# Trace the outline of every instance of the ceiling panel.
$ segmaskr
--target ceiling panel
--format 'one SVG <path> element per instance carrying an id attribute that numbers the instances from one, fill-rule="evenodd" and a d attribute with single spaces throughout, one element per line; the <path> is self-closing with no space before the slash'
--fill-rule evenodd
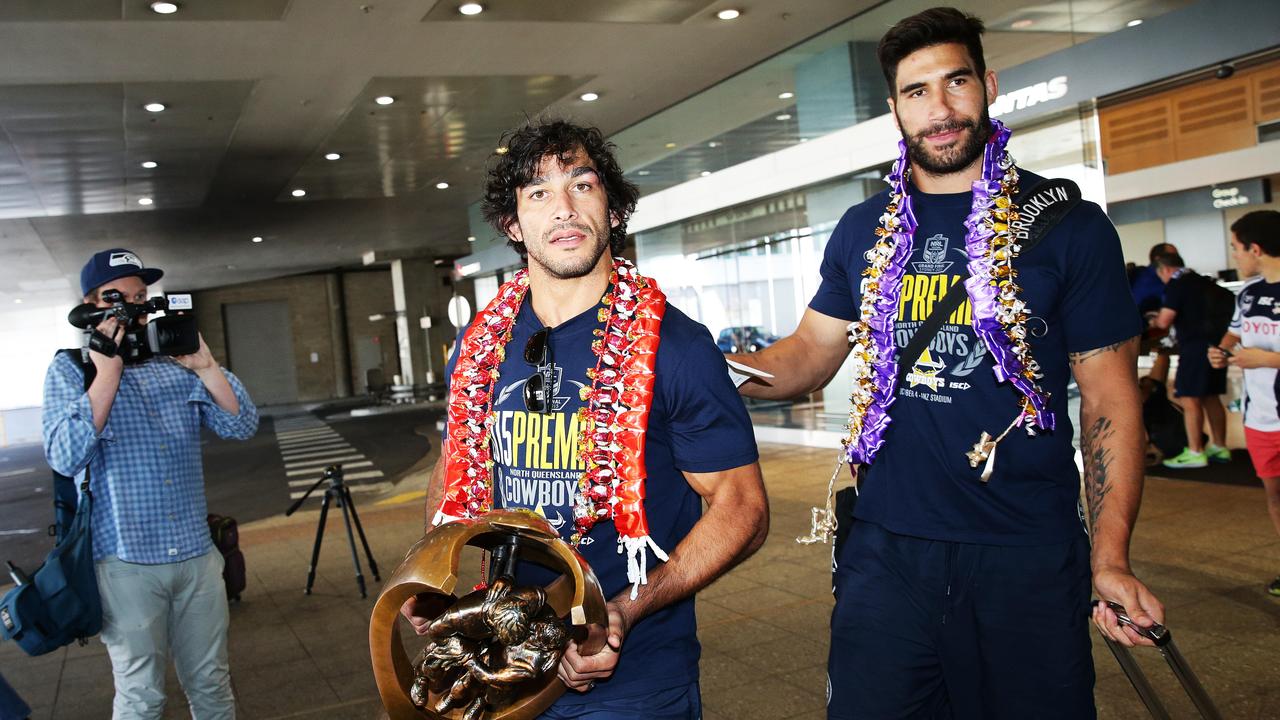
<path id="1" fill-rule="evenodd" d="M 184 0 L 179 14 L 161 17 L 147 10 L 148 0 L 0 0 L 0 219 L 30 216 L 21 242 L 53 258 L 57 266 L 27 264 L 19 282 L 74 287 L 75 274 L 90 252 L 117 245 L 134 246 L 149 263 L 165 266 L 174 287 L 203 287 L 358 263 L 365 251 L 454 254 L 467 248 L 467 205 L 478 197 L 484 167 L 501 132 L 542 111 L 556 112 L 610 134 L 851 16 L 874 0 L 751 0 L 742 21 L 714 20 L 708 0 L 488 0 L 489 11 L 472 23 L 452 14 L 460 0 Z M 140 103 L 163 101 L 172 108 L 158 117 L 139 112 Z M 302 203 L 287 195 L 297 181 L 307 181 L 309 193 Z M 390 108 L 371 104 L 382 93 L 405 96 Z M 600 93 L 600 102 L 582 103 L 576 97 L 589 89 Z M 322 160 L 331 149 L 344 154 L 339 163 Z M 452 185 L 446 192 L 433 189 L 443 179 Z"/>
<path id="2" fill-rule="evenodd" d="M 7 177 L 0 202 L 7 217 L 113 212 L 188 206 L 202 202 L 253 85 L 249 81 L 220 82 L 67 84 L 7 86 L 0 89 L 0 165 Z M 163 113 L 149 113 L 141 106 L 157 100 L 169 106 Z M 140 166 L 145 159 L 161 164 L 150 171 Z M 155 201 L 147 207 L 136 202 L 145 196 Z"/>
<path id="3" fill-rule="evenodd" d="M 45 247 L 29 221 L 0 219 L 0 308 L 7 310 L 20 303 L 28 307 L 61 303 L 78 294 L 78 288 L 72 289 L 68 276 L 68 269 L 59 267 L 51 254 Z M 4 217 L 3 192 L 0 192 L 0 218 Z"/>
<path id="4" fill-rule="evenodd" d="M 698 178 L 703 172 L 715 172 L 747 161 L 765 154 L 783 150 L 801 141 L 794 105 L 789 105 L 708 140 L 670 154 L 657 161 L 628 172 L 627 177 L 639 187 L 644 195 Z"/>
<path id="5" fill-rule="evenodd" d="M 373 78 L 344 119 L 317 149 L 278 197 L 290 201 L 293 188 L 305 188 L 305 201 L 336 198 L 397 197 L 431 187 L 442 181 L 455 185 L 466 182 L 474 186 L 486 159 L 494 152 L 502 133 L 544 109 L 590 80 L 592 76 L 538 75 L 524 76 Z M 388 95 L 396 100 L 389 106 L 377 106 L 375 98 Z M 325 160 L 324 154 L 336 151 L 344 156 L 338 161 Z"/>
<path id="6" fill-rule="evenodd" d="M 150 0 L 3 0 L 0 4 L 0 22 L 71 22 L 128 20 L 133 21 L 187 22 L 194 21 L 258 21 L 282 19 L 289 5 L 289 0 L 178 0 L 179 12 L 162 16 L 150 10 Z"/>
<path id="7" fill-rule="evenodd" d="M 1055 2 L 1027 4 L 1005 13 L 992 13 L 985 18 L 990 31 L 1011 30 L 1029 33 L 1048 32 L 1084 35 L 1113 32 L 1123 29 L 1130 21 L 1150 18 L 1190 4 L 1196 0 L 1059 0 Z"/>
<path id="8" fill-rule="evenodd" d="M 477 15 L 465 16 L 457 11 L 462 2 L 440 0 L 423 19 L 424 22 L 566 22 L 674 24 L 684 22 L 714 4 L 716 0 L 615 0 L 586 2 L 580 0 L 487 0 L 483 4 L 485 11 Z"/>

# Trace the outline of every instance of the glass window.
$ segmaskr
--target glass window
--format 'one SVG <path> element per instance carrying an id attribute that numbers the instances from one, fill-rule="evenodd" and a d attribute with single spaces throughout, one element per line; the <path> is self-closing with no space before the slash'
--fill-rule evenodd
<path id="1" fill-rule="evenodd" d="M 874 49 L 884 31 L 902 18 L 936 5 L 936 0 L 893 0 L 869 10 L 611 136 L 631 180 L 649 194 L 885 114 L 886 85 Z M 1104 3 L 1076 0 L 1052 4 L 959 0 L 952 5 L 982 17 L 987 27 L 983 43 L 988 67 L 999 71 L 1124 28 L 1133 21 L 1149 19 L 1190 4 L 1192 0 L 1122 0 Z"/>
<path id="2" fill-rule="evenodd" d="M 637 263 L 660 284 L 671 303 L 708 328 L 723 353 L 754 352 L 793 332 L 820 282 L 819 269 L 824 248 L 837 222 L 848 207 L 882 190 L 885 167 L 865 173 L 787 192 L 635 235 Z M 848 403 L 847 373 L 842 373 L 824 390 L 800 402 L 748 401 L 757 423 L 836 430 L 844 424 Z"/>

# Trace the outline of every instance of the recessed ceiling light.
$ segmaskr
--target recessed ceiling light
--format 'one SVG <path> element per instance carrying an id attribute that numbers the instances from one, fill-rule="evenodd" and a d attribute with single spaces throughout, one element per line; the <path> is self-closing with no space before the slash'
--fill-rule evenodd
<path id="1" fill-rule="evenodd" d="M 15 304 L 22 304 L 23 302 L 24 301 L 20 298 L 15 298 L 14 301 Z"/>
<path id="2" fill-rule="evenodd" d="M 166 108 L 165 104 L 157 102 L 152 102 L 144 105 L 143 109 L 149 112 L 156 113 L 163 112 Z"/>
<path id="3" fill-rule="evenodd" d="M 336 152 L 331 152 L 324 155 L 325 159 L 331 161 L 335 161 L 341 159 L 341 154 Z"/>
<path id="4" fill-rule="evenodd" d="M 305 189 L 298 188 L 291 191 L 291 195 L 298 198 L 303 197 L 307 194 Z"/>
<path id="5" fill-rule="evenodd" d="M 259 243 L 263 242 L 263 237 L 259 236 L 255 236 L 250 239 L 254 243 Z"/>
<path id="6" fill-rule="evenodd" d="M 385 106 L 393 104 L 395 101 L 395 97 L 383 95 L 375 98 L 375 103 L 379 105 Z"/>
<path id="7" fill-rule="evenodd" d="M 717 18 L 721 20 L 732 20 L 740 17 L 742 11 L 735 9 L 725 9 L 717 12 Z"/>
<path id="8" fill-rule="evenodd" d="M 676 143 L 672 142 L 669 142 L 665 143 L 664 147 L 668 149 L 673 149 L 677 147 Z"/>
<path id="9" fill-rule="evenodd" d="M 646 176 L 650 175 L 651 171 L 647 170 L 640 170 L 635 173 L 639 176 Z"/>
<path id="10" fill-rule="evenodd" d="M 795 97 L 794 92 L 784 91 L 778 95 L 778 99 L 790 99 Z"/>
<path id="11" fill-rule="evenodd" d="M 790 120 L 792 115 L 785 113 L 775 116 L 775 120 L 782 121 Z"/>
<path id="12" fill-rule="evenodd" d="M 699 176 L 706 177 L 710 175 L 711 175 L 711 171 L 702 171 Z"/>
<path id="13" fill-rule="evenodd" d="M 441 190 L 450 188 L 448 182 L 441 181 L 436 184 L 436 188 Z"/>
<path id="14" fill-rule="evenodd" d="M 482 4 L 473 2 L 468 2 L 459 6 L 458 11 L 461 14 L 468 16 L 472 16 L 477 15 L 483 12 L 484 8 Z"/>
<path id="15" fill-rule="evenodd" d="M 1010 26 L 1013 29 L 1024 29 L 1030 27 L 1034 24 L 1034 21 L 1030 19 L 1022 19 L 1012 22 Z"/>
<path id="16" fill-rule="evenodd" d="M 1131 20 L 1127 23 L 1127 27 L 1135 27 L 1143 23 L 1143 19 L 1139 18 Z"/>
<path id="17" fill-rule="evenodd" d="M 145 169 L 154 169 L 158 167 L 158 163 L 154 161 L 145 161 L 141 163 L 141 167 Z"/>
<path id="18" fill-rule="evenodd" d="M 467 239 L 468 243 L 472 243 L 476 241 L 476 237 L 474 236 L 468 236 Z"/>
<path id="19" fill-rule="evenodd" d="M 137 204 L 144 206 L 149 206 L 153 204 L 153 199 L 149 197 L 142 197 L 137 200 Z"/>
<path id="20" fill-rule="evenodd" d="M 583 102 L 593 102 L 599 99 L 599 94 L 594 92 L 586 92 L 581 95 L 580 98 Z"/>
<path id="21" fill-rule="evenodd" d="M 178 4 L 173 2 L 153 2 L 149 5 L 152 11 L 158 14 L 166 15 L 176 13 L 179 8 Z"/>

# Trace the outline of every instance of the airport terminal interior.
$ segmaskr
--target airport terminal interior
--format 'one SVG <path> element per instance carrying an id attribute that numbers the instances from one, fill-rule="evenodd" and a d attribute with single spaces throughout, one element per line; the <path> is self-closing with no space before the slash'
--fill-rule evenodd
<path id="1" fill-rule="evenodd" d="M 884 190 L 900 141 L 876 49 L 889 27 L 936 4 L 919 0 L 134 0 L 0 0 L 0 559 L 33 573 L 53 547 L 53 482 L 44 444 L 46 370 L 58 349 L 83 347 L 87 334 L 67 317 L 82 302 L 81 267 L 96 252 L 124 248 L 165 275 L 146 290 L 196 326 L 214 359 L 238 378 L 261 415 L 255 435 L 240 443 L 205 433 L 200 443 L 208 512 L 236 518 L 247 583 L 230 607 L 229 664 L 237 717 L 253 720 L 399 717 L 383 689 L 406 669 L 377 659 L 382 643 L 411 658 L 424 643 L 403 620 L 381 636 L 379 594 L 399 589 L 397 567 L 423 534 L 427 483 L 440 456 L 448 404 L 447 365 L 458 337 L 526 263 L 484 217 L 485 173 L 509 152 L 507 132 L 534 118 L 559 118 L 600 129 L 639 196 L 623 253 L 727 355 L 760 352 L 794 333 L 821 283 L 824 254 L 845 211 Z M 1250 213 L 1280 208 L 1280 4 L 1267 0 L 955 0 L 951 5 L 984 20 L 985 62 L 999 80 L 987 112 L 1013 130 L 1008 149 L 1020 169 L 1072 181 L 1111 218 L 1131 278 L 1153 263 L 1151 248 L 1172 243 L 1187 266 L 1237 294 L 1249 280 L 1232 252 L 1232 225 Z M 822 388 L 787 399 L 744 399 L 759 450 L 771 528 L 760 550 L 695 595 L 702 716 L 709 720 L 828 718 L 832 546 L 797 542 L 822 504 L 851 412 L 859 354 L 853 352 Z M 1181 660 L 1222 718 L 1280 719 L 1280 585 L 1280 540 L 1246 444 L 1244 374 L 1235 365 L 1226 372 L 1226 454 L 1206 467 L 1165 467 L 1176 452 L 1149 444 L 1144 490 L 1130 548 L 1134 573 L 1161 599 Z M 112 718 L 113 667 L 101 638 L 31 657 L 14 641 L 0 641 L 0 717 Z M 1202 716 L 1160 648 L 1134 647 L 1127 667 L 1091 626 L 1097 718 L 1158 718 L 1132 676 L 1142 673 L 1171 718 Z M 942 334 L 903 377 L 920 392 L 990 371 L 984 347 Z M 1180 362 L 1167 343 L 1144 340 L 1135 371 L 1172 399 Z M 1079 387 L 1066 385 L 1071 418 L 1053 432 L 1071 435 L 1083 475 Z M 192 717 L 174 667 L 169 667 L 163 718 Z M 919 283 L 900 307 L 933 307 L 947 286 Z M 936 235 L 933 265 L 950 266 L 946 236 Z M 1004 632 L 1041 639 L 1012 618 Z M 0 596 L 23 578 L 0 575 Z M 358 510 L 360 547 L 345 510 Z M 458 594 L 480 579 L 458 574 Z"/>

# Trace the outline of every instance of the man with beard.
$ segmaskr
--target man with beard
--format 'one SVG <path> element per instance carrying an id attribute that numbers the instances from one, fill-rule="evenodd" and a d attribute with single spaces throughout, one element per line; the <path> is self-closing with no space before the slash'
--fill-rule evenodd
<path id="1" fill-rule="evenodd" d="M 493 507 L 529 509 L 543 516 L 589 561 L 608 600 L 609 627 L 592 630 L 607 641 L 598 653 L 584 654 L 596 643 L 570 644 L 557 670 L 570 690 L 543 717 L 609 719 L 701 718 L 693 594 L 757 550 L 767 535 L 768 511 L 750 419 L 727 374 L 726 364 L 707 329 L 665 302 L 656 286 L 620 256 L 637 195 L 598 130 L 545 119 L 517 129 L 499 143 L 506 148 L 489 171 L 483 209 L 487 219 L 525 259 L 529 267 L 507 282 L 459 339 L 449 363 L 449 411 L 441 460 L 432 474 L 426 504 L 428 526 L 461 517 L 475 517 Z M 517 572 L 519 582 L 543 584 L 552 578 L 526 563 Z M 422 635 L 429 626 L 412 598 L 402 609 Z"/>
<path id="2" fill-rule="evenodd" d="M 1094 718 L 1089 631 L 1090 579 L 1103 599 L 1118 602 L 1144 627 L 1163 620 L 1163 607 L 1130 570 L 1127 547 L 1142 488 L 1142 430 L 1135 372 L 1138 326 L 1116 231 L 1097 205 L 1077 204 L 1034 249 L 1019 257 L 1010 211 L 1019 186 L 1029 189 L 1042 179 L 1015 167 L 1002 151 L 1009 132 L 989 119 L 986 106 L 997 96 L 996 76 L 984 67 L 981 20 L 950 8 L 935 8 L 901 21 L 882 38 L 878 53 L 890 92 L 888 102 L 903 138 L 903 154 L 890 177 L 892 189 L 848 210 L 834 231 L 821 266 L 822 282 L 795 333 L 758 353 L 734 358 L 769 372 L 776 379 L 743 384 L 742 393 L 781 400 L 816 390 L 834 376 L 854 346 L 848 458 L 864 475 L 848 538 L 837 553 L 829 669 L 829 718 Z M 917 357 L 901 357 L 901 347 L 966 270 L 974 276 L 961 290 L 967 298 Z M 1082 440 L 1092 551 L 1076 507 L 1079 485 L 1065 391 L 1073 373 L 1080 389 Z M 1092 608 L 1094 622 L 1125 646 L 1145 642 L 1102 604 Z M 963 333 L 968 343 L 947 341 Z"/>

